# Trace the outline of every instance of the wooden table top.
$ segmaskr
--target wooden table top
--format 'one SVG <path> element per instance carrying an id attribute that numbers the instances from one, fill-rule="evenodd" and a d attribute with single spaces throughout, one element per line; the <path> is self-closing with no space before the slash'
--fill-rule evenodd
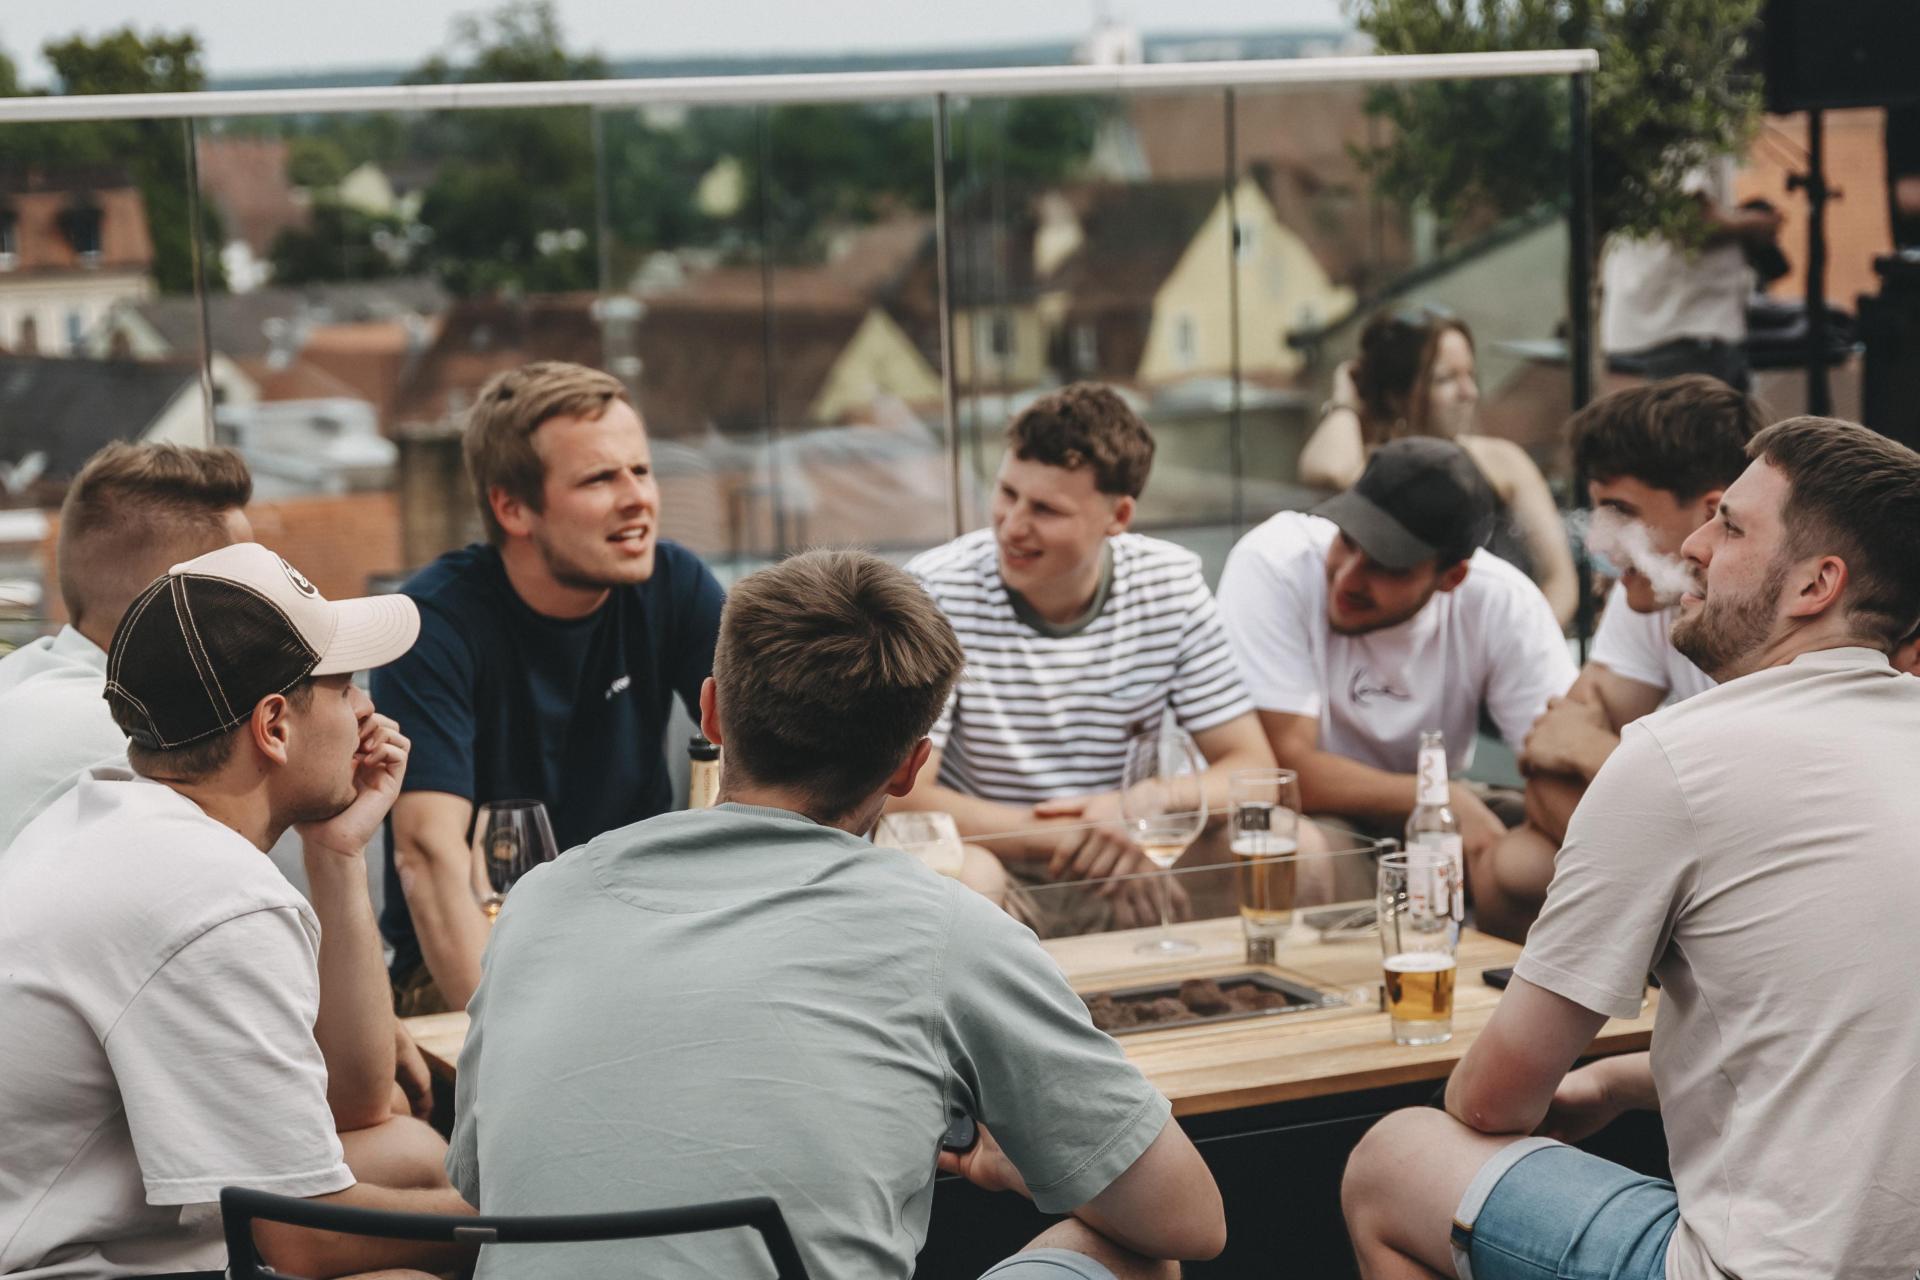
<path id="1" fill-rule="evenodd" d="M 1452 1040 L 1433 1046 L 1393 1045 L 1387 1015 L 1370 1004 L 1166 1030 L 1123 1033 L 1117 1037 L 1128 1056 L 1173 1103 L 1175 1115 L 1195 1115 L 1445 1078 L 1488 1022 L 1501 994 L 1480 980 L 1482 969 L 1515 964 L 1520 947 L 1468 929 L 1461 938 Z M 1238 916 L 1177 924 L 1176 933 L 1200 946 L 1197 953 L 1165 961 L 1137 956 L 1133 948 L 1156 933 L 1154 929 L 1119 931 L 1043 943 L 1077 989 L 1083 992 L 1247 971 Z M 1270 971 L 1334 992 L 1376 989 L 1381 979 L 1379 942 L 1370 937 L 1324 943 L 1298 925 Z M 468 1026 L 464 1011 L 408 1018 L 406 1024 L 434 1069 L 451 1079 Z M 1652 990 L 1639 1018 L 1607 1022 L 1590 1049 L 1596 1055 L 1640 1051 L 1649 1046 L 1659 993 Z"/>

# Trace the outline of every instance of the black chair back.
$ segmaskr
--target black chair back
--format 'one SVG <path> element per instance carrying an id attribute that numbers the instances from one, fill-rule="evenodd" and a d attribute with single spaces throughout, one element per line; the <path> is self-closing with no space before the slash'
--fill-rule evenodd
<path id="1" fill-rule="evenodd" d="M 757 1231 L 775 1266 L 779 1280 L 808 1280 L 808 1276 L 776 1201 L 764 1196 L 665 1209 L 580 1215 L 463 1217 L 382 1211 L 283 1196 L 245 1188 L 223 1188 L 220 1202 L 229 1257 L 228 1280 L 290 1280 L 263 1264 L 253 1241 L 252 1226 L 256 1220 L 369 1237 L 452 1244 L 547 1244 L 649 1238 L 739 1228 Z"/>

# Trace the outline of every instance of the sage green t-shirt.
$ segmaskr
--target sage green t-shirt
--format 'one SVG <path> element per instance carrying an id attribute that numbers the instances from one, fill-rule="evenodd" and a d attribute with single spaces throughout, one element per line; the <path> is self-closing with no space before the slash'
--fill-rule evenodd
<path id="1" fill-rule="evenodd" d="M 1093 1198 L 1131 1165 L 1165 1126 L 1171 1107 L 1099 1030 L 1035 936 L 986 900 L 910 858 L 785 811 L 733 805 L 661 816 L 606 834 L 522 878 L 491 937 L 460 1066 L 449 1175 L 484 1214 L 548 1214 L 664 1208 L 765 1193 L 778 1202 L 814 1276 L 908 1277 L 926 1233 L 939 1139 L 956 1112 L 982 1121 L 1020 1168 L 1041 1210 L 1061 1214 Z M 492 1245 L 481 1251 L 480 1277 L 770 1276 L 773 1270 L 753 1233 L 736 1231 L 652 1241 L 545 1247 Z"/>

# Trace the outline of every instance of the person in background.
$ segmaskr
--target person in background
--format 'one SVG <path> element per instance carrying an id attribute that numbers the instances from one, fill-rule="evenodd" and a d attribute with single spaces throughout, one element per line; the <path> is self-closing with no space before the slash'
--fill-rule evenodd
<path id="1" fill-rule="evenodd" d="M 994 840 L 992 850 L 1020 880 L 1086 879 L 1153 869 L 1117 824 L 1128 737 L 1141 723 L 1157 726 L 1169 711 L 1206 758 L 1209 812 L 1224 812 L 1231 772 L 1272 767 L 1272 758 L 1248 700 L 1195 553 L 1129 530 L 1154 459 L 1154 438 L 1139 417 L 1110 388 L 1082 382 L 1041 398 L 1012 421 L 995 485 L 990 526 L 915 557 L 908 565 L 951 622 L 967 655 L 967 667 L 932 734 L 933 755 L 912 791 L 894 803 L 896 808 L 950 812 L 964 837 L 1023 831 L 1023 838 Z"/>
<path id="2" fill-rule="evenodd" d="M 1460 445 L 1430 437 L 1408 437 L 1377 448 L 1354 486 L 1309 513 L 1282 512 L 1246 534 L 1230 553 L 1218 590 L 1222 620 L 1279 765 L 1297 771 L 1304 804 L 1313 813 L 1339 817 L 1370 834 L 1398 836 L 1416 801 L 1415 767 L 1421 733 L 1437 729 L 1445 735 L 1450 774 L 1470 766 L 1483 708 L 1515 751 L 1550 699 L 1565 693 L 1576 677 L 1565 643 L 1544 596 L 1517 568 L 1482 549 L 1495 517 L 1494 500 L 1478 467 Z M 1506 825 L 1468 785 L 1455 781 L 1450 798 L 1469 861 L 1506 834 Z M 1371 891 L 1354 883 L 1341 888 L 1347 896 Z"/>
<path id="3" fill-rule="evenodd" d="M 1798 1280 L 1806 1276 L 1907 1276 L 1915 1265 L 1915 1204 L 1920 1202 L 1920 1092 L 1911 1087 L 1920 1052 L 1920 1005 L 1912 995 L 1913 914 L 1920 874 L 1907 834 L 1920 827 L 1920 793 L 1910 778 L 1920 685 L 1888 662 L 1920 614 L 1920 454 L 1853 423 L 1798 417 L 1765 428 L 1748 445 L 1752 462 L 1682 548 L 1696 581 L 1680 603 L 1672 643 L 1718 685 L 1631 723 L 1573 816 L 1544 906 L 1501 1002 L 1447 1085 L 1446 1108 L 1394 1112 L 1369 1131 L 1349 1160 L 1342 1197 L 1363 1278 L 1608 1276 L 1620 1280 Z M 1666 1133 L 1673 1181 L 1649 1178 L 1568 1146 L 1632 1109 L 1658 1110 Z M 1650 969 L 1662 984 L 1652 1050 L 1574 1066 L 1608 1018 L 1637 1016 Z"/>
<path id="4" fill-rule="evenodd" d="M 461 1057 L 449 1172 L 485 1214 L 623 1211 L 767 1194 L 779 1203 L 810 1275 L 907 1278 L 925 1239 L 937 1170 L 1028 1196 L 1043 1213 L 1069 1215 L 988 1274 L 999 1280 L 1104 1280 L 1177 1276 L 1172 1259 L 1213 1257 L 1225 1244 L 1223 1208 L 1211 1174 L 1161 1096 L 1102 1031 L 1033 934 L 986 900 L 904 854 L 867 841 L 886 799 L 908 793 L 933 750 L 927 737 L 965 660 L 952 628 L 912 577 L 867 553 L 806 552 L 739 581 L 726 604 L 712 678 L 701 691 L 701 729 L 724 749 L 720 804 L 611 831 L 518 880 L 493 932 Z M 754 1238 L 730 1232 L 598 1245 L 481 1249 L 478 1276 L 743 1276 L 765 1267 Z M 978 1121 L 978 1141 L 962 1154 L 940 1149 L 956 1114 Z"/>
<path id="5" fill-rule="evenodd" d="M 1536 580 L 1564 630 L 1578 609 L 1578 580 L 1560 511 L 1539 468 L 1522 448 L 1508 440 L 1474 432 L 1478 394 L 1472 333 L 1464 321 L 1434 307 L 1414 311 L 1374 315 L 1361 333 L 1358 358 L 1337 371 L 1334 394 L 1300 456 L 1299 475 L 1302 484 L 1341 491 L 1351 486 L 1361 474 L 1369 451 L 1391 440 L 1411 436 L 1432 436 L 1455 441 L 1468 451 L 1495 493 L 1498 512 L 1488 549 Z"/>
<path id="6" fill-rule="evenodd" d="M 492 799 L 543 801 L 561 850 L 672 807 L 672 794 L 663 741 L 675 695 L 692 711 L 710 666 L 724 592 L 696 555 L 661 536 L 659 490 L 645 428 L 618 379 L 580 365 L 542 361 L 499 374 L 482 388 L 465 424 L 464 457 L 489 542 L 447 553 L 402 586 L 421 609 L 421 640 L 407 655 L 374 675 L 373 697 L 414 739 L 414 758 L 391 819 L 391 860 L 381 928 L 394 950 L 392 973 L 399 1012 L 410 1014 L 464 1007 L 477 981 L 489 924 L 479 904 L 485 875 L 468 846 L 476 808 Z"/>
<path id="7" fill-rule="evenodd" d="M 110 644 L 104 701 L 128 740 L 123 764 L 96 766 L 22 831 L 0 862 L 0 1119 L 6 1153 L 0 1185 L 0 1274 L 19 1277 L 217 1275 L 227 1259 L 216 1199 L 229 1184 L 371 1209 L 471 1213 L 443 1176 L 444 1143 L 423 1122 L 392 1113 L 393 1021 L 363 852 L 400 787 L 409 743 L 351 682 L 352 672 L 392 659 L 413 641 L 418 619 L 410 600 L 395 596 L 330 603 L 276 554 L 241 542 L 176 565 L 130 602 Z M 269 1265 L 289 1273 L 334 1275 L 417 1262 L 453 1265 L 447 1251 L 263 1224 L 257 1238 Z M 289 828 L 300 833 L 312 904 L 269 861 L 265 853 Z"/>
<path id="8" fill-rule="evenodd" d="M 67 790 L 87 767 L 125 755 L 126 737 L 113 720 L 103 699 L 109 642 L 129 602 L 172 565 L 253 536 L 243 509 L 251 498 L 252 480 L 244 461 L 232 450 L 115 442 L 91 456 L 68 488 L 59 517 L 56 565 L 60 593 L 69 621 L 57 634 L 34 641 L 0 659 L 0 785 L 0 853 L 32 818 Z"/>
<path id="9" fill-rule="evenodd" d="M 1588 540 L 1621 570 L 1594 635 L 1587 663 L 1565 698 L 1555 699 L 1529 732 L 1519 759 L 1526 782 L 1527 821 L 1489 848 L 1469 873 L 1476 886 L 1476 926 L 1485 931 L 1520 942 L 1545 896 L 1556 853 L 1576 805 L 1632 720 L 1712 687 L 1712 680 L 1674 647 L 1668 637 L 1688 575 L 1678 552 L 1688 535 L 1711 519 L 1723 492 L 1747 466 L 1746 444 L 1764 424 L 1756 403 L 1723 382 L 1703 375 L 1688 375 L 1611 393 L 1583 409 L 1569 424 L 1575 456 L 1596 513 Z"/>
<path id="10" fill-rule="evenodd" d="M 1754 287 L 1743 246 L 1773 244 L 1781 226 L 1781 215 L 1773 208 L 1738 208 L 1734 200 L 1735 158 L 1721 155 L 1689 171 L 1683 182 L 1698 204 L 1705 231 L 1701 242 L 1689 244 L 1664 236 L 1611 236 L 1601 263 L 1601 344 L 1612 368 L 1656 380 L 1691 372 L 1712 376 L 1745 393 L 1751 381 L 1746 353 L 1747 306 Z"/>

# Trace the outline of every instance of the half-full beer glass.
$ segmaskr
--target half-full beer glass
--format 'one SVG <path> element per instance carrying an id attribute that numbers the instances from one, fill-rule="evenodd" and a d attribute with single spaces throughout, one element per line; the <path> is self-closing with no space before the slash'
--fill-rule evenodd
<path id="1" fill-rule="evenodd" d="M 1392 853 L 1380 859 L 1378 874 L 1378 914 L 1386 999 L 1394 1042 L 1403 1045 L 1429 1045 L 1451 1039 L 1461 885 L 1453 858 L 1445 852 Z"/>
<path id="2" fill-rule="evenodd" d="M 1249 961 L 1272 963 L 1293 922 L 1300 799 L 1296 775 L 1291 770 L 1236 771 L 1230 778 L 1231 849 L 1235 857 L 1238 894 Z"/>

